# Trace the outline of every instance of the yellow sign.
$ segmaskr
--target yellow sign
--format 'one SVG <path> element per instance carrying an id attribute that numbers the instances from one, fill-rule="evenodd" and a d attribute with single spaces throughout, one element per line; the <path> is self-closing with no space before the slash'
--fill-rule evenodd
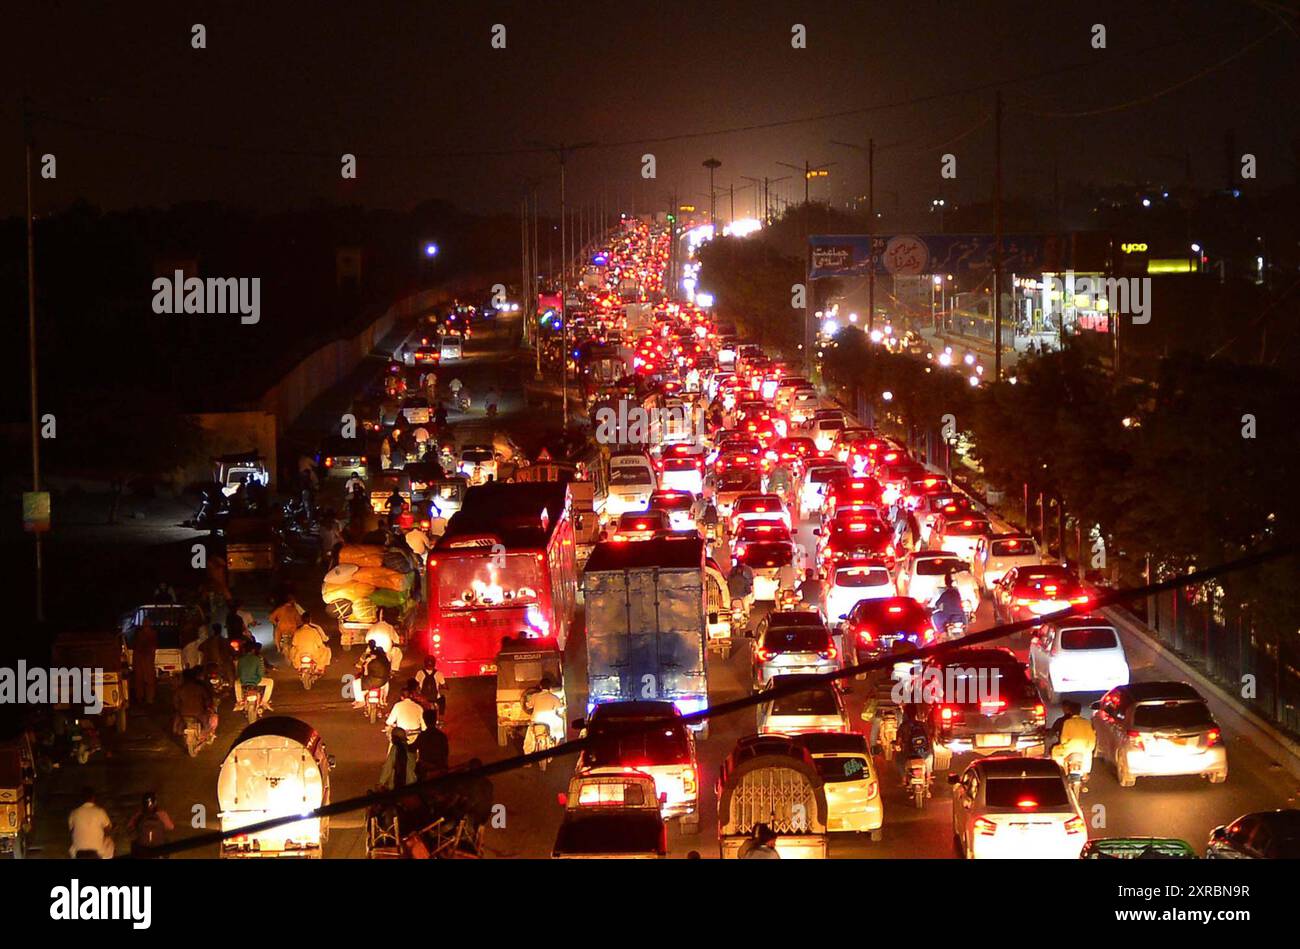
<path id="1" fill-rule="evenodd" d="M 688 205 L 682 205 L 679 207 L 679 211 L 684 212 L 694 212 L 697 208 L 693 205 L 686 204 Z"/>
<path id="2" fill-rule="evenodd" d="M 1189 259 L 1148 259 L 1147 274 L 1162 274 L 1185 273 L 1193 272 L 1193 266 Z"/>
<path id="3" fill-rule="evenodd" d="M 1148 251 L 1148 244 L 1144 242 L 1129 242 L 1121 244 L 1121 249 L 1125 254 L 1138 253 L 1142 253 Z"/>

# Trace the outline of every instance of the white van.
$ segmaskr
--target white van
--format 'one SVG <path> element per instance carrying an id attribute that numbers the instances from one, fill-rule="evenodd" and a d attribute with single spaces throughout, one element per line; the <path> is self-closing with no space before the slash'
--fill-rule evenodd
<path id="1" fill-rule="evenodd" d="M 650 459 L 642 452 L 612 455 L 609 461 L 608 492 L 603 514 L 608 519 L 614 519 L 627 512 L 639 512 L 647 509 L 651 495 L 656 487 L 656 475 Z"/>

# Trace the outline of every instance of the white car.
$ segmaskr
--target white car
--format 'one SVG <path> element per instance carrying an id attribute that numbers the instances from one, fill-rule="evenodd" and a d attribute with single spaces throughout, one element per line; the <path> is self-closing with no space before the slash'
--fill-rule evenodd
<path id="1" fill-rule="evenodd" d="M 832 683 L 807 675 L 778 675 L 768 681 L 761 692 L 765 693 L 780 688 L 806 683 L 806 690 L 777 698 L 757 706 L 757 730 L 759 734 L 774 734 L 792 735 L 827 732 L 847 733 L 851 731 L 847 714 L 839 690 Z"/>
<path id="2" fill-rule="evenodd" d="M 954 584 L 961 595 L 963 606 L 969 620 L 974 616 L 980 601 L 980 593 L 974 577 L 967 564 L 956 555 L 946 551 L 921 551 L 910 553 L 900 565 L 896 582 L 898 594 L 912 598 L 929 606 L 944 588 L 946 575 L 952 572 Z"/>
<path id="3" fill-rule="evenodd" d="M 788 530 L 793 530 L 792 520 L 779 496 L 772 494 L 748 494 L 737 499 L 731 509 L 729 527 L 731 534 L 737 533 L 743 523 L 750 521 L 780 520 Z"/>
<path id="4" fill-rule="evenodd" d="M 660 510 L 648 510 L 641 512 L 630 512 L 622 514 L 614 526 L 610 539 L 616 542 L 633 542 L 653 539 L 657 534 L 671 529 L 668 512 Z"/>
<path id="5" fill-rule="evenodd" d="M 846 616 L 859 601 L 886 598 L 894 595 L 894 588 L 889 571 L 883 563 L 860 561 L 840 564 L 833 569 L 825 585 L 823 613 L 829 626 L 836 627 L 842 625 Z"/>
<path id="6" fill-rule="evenodd" d="M 1115 687 L 1095 704 L 1092 721 L 1096 735 L 1096 757 L 1110 760 L 1115 767 L 1120 787 L 1134 787 L 1138 776 L 1199 775 L 1216 784 L 1227 781 L 1228 765 L 1224 739 L 1203 698 L 1189 685 L 1179 682 L 1141 682 Z"/>
<path id="7" fill-rule="evenodd" d="M 1031 638 L 1028 654 L 1030 674 L 1048 701 L 1055 702 L 1061 695 L 1070 693 L 1109 692 L 1113 687 L 1129 684 L 1130 670 L 1117 630 L 1102 616 L 1076 616 L 1043 625 Z"/>
<path id="8" fill-rule="evenodd" d="M 458 472 L 466 478 L 471 486 L 486 483 L 490 477 L 496 480 L 498 460 L 492 447 L 487 445 L 466 445 L 461 449 L 457 466 Z"/>
<path id="9" fill-rule="evenodd" d="M 947 778 L 953 786 L 952 828 L 955 842 L 966 858 L 1078 859 L 1087 838 L 1087 825 L 1059 765 L 1051 759 L 996 755 L 974 761 L 961 774 L 953 773 Z"/>
<path id="10" fill-rule="evenodd" d="M 663 458 L 657 465 L 659 486 L 662 491 L 670 491 L 685 492 L 697 495 L 702 493 L 704 481 L 702 456 L 694 456 L 671 456 Z"/>
<path id="11" fill-rule="evenodd" d="M 988 518 L 981 514 L 968 512 L 951 515 L 942 514 L 936 519 L 929 538 L 930 549 L 945 550 L 955 554 L 969 565 L 973 557 L 976 545 L 980 537 L 990 534 L 992 529 Z"/>
<path id="12" fill-rule="evenodd" d="M 676 531 L 687 531 L 697 529 L 696 517 L 697 503 L 696 496 L 690 492 L 678 490 L 661 490 L 652 494 L 648 508 L 649 512 L 662 511 L 667 515 L 670 529 Z"/>
<path id="13" fill-rule="evenodd" d="M 795 391 L 789 401 L 789 418 L 792 425 L 803 425 L 810 419 L 819 407 L 819 400 L 815 390 L 810 388 Z"/>
<path id="14" fill-rule="evenodd" d="M 848 473 L 842 464 L 822 464 L 812 463 L 808 468 L 801 482 L 799 502 L 801 519 L 822 511 L 831 481 L 844 476 Z"/>
<path id="15" fill-rule="evenodd" d="M 846 427 L 842 419 L 824 418 L 813 422 L 809 434 L 813 439 L 819 451 L 828 452 L 832 450 L 840 434 Z"/>
<path id="16" fill-rule="evenodd" d="M 981 590 L 989 590 L 1011 569 L 1018 566 L 1037 566 L 1043 561 L 1035 540 L 1031 535 L 1020 533 L 1006 533 L 980 537 L 977 541 L 971 566 L 976 580 Z"/>

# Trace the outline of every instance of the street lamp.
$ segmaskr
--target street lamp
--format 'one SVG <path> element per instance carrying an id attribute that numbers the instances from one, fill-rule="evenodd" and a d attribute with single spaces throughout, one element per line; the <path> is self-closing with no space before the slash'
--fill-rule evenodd
<path id="1" fill-rule="evenodd" d="M 716 193 L 714 185 L 714 173 L 716 169 L 720 167 L 722 163 L 715 158 L 710 157 L 701 164 L 709 170 L 710 223 L 714 228 L 715 237 L 718 233 L 716 222 Z"/>
<path id="2" fill-rule="evenodd" d="M 438 253 L 439 249 L 436 243 L 427 243 L 424 248 L 424 253 L 427 258 L 434 258 Z"/>

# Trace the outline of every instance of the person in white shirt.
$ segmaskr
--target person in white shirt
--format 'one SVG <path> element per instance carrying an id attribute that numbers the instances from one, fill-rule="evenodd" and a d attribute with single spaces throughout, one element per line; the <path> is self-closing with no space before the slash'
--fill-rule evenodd
<path id="1" fill-rule="evenodd" d="M 426 555 L 432 547 L 432 542 L 424 531 L 418 528 L 413 528 L 403 536 L 407 546 L 416 557 L 419 565 L 422 570 Z"/>
<path id="2" fill-rule="evenodd" d="M 538 691 L 526 693 L 523 700 L 525 709 L 530 712 L 532 725 L 545 725 L 552 743 L 558 742 L 563 733 L 564 725 L 562 714 L 564 703 L 552 690 L 554 686 L 549 678 L 543 676 L 538 686 Z M 525 733 L 524 751 L 526 754 L 539 749 L 533 728 Z"/>
<path id="3" fill-rule="evenodd" d="M 408 741 L 413 743 L 424 726 L 424 707 L 411 697 L 417 687 L 414 679 L 407 682 L 401 698 L 393 707 L 386 721 L 386 726 L 391 729 L 396 727 L 404 729 L 408 737 Z"/>
<path id="4" fill-rule="evenodd" d="M 87 788 L 83 796 L 83 803 L 71 812 L 68 818 L 68 825 L 71 836 L 70 856 L 76 857 L 79 851 L 94 851 L 101 859 L 111 859 L 114 855 L 115 849 L 112 834 L 112 823 L 106 811 L 96 803 L 93 790 Z"/>

